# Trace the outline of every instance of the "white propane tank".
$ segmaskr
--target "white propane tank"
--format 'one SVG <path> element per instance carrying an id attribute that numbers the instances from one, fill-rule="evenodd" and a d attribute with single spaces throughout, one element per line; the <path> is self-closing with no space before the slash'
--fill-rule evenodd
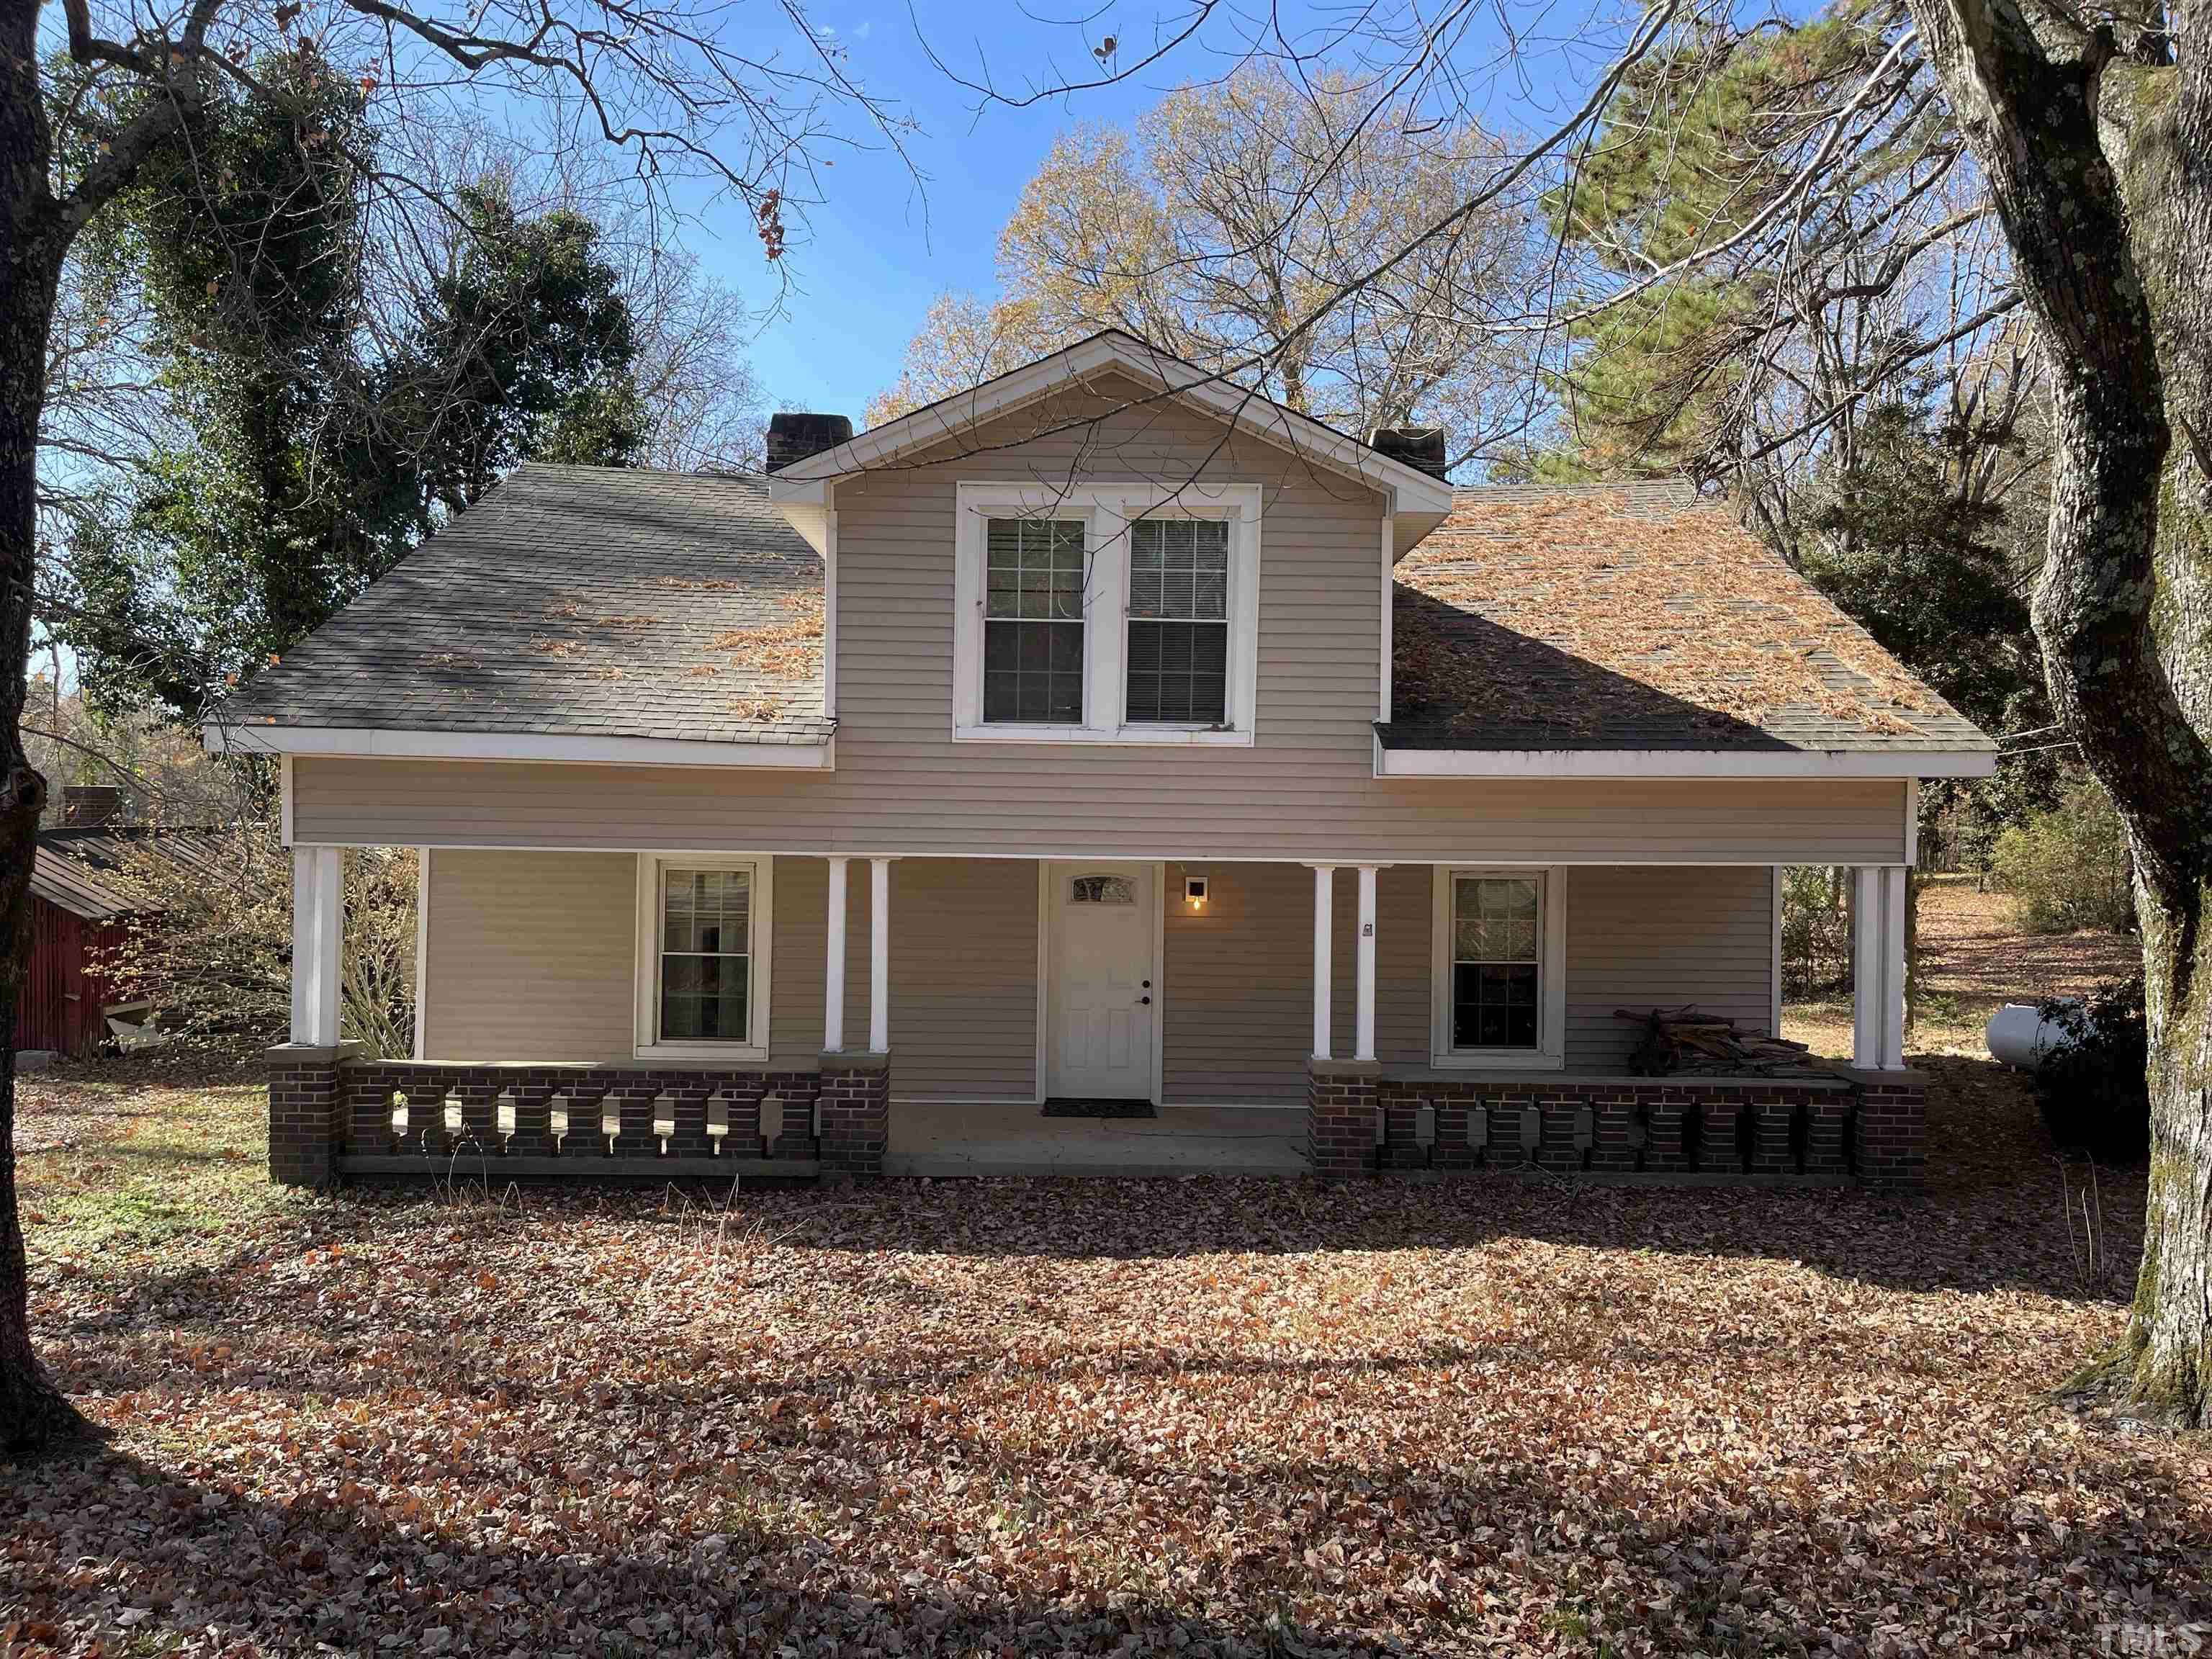
<path id="1" fill-rule="evenodd" d="M 2007 1003 L 1990 1018 L 1984 1036 L 1988 1051 L 1996 1060 L 2014 1069 L 2035 1071 L 2048 1054 L 2073 1041 L 2061 1025 L 2044 1017 L 2036 1003 Z"/>

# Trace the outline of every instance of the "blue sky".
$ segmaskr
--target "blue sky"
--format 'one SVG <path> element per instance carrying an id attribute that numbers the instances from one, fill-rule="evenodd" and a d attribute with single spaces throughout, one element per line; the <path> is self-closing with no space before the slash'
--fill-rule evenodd
<path id="1" fill-rule="evenodd" d="M 809 14 L 844 47 L 851 70 L 871 91 L 894 95 L 914 113 L 921 128 L 908 149 L 923 178 L 920 185 L 878 135 L 872 149 L 833 150 L 820 179 L 825 197 L 787 256 L 792 289 L 753 347 L 753 362 L 771 401 L 854 415 L 890 380 L 933 297 L 947 288 L 991 291 L 998 232 L 1058 132 L 1076 120 L 1127 120 L 1180 79 L 1200 75 L 1210 60 L 1194 52 L 1139 82 L 1023 111 L 994 108 L 977 113 L 975 98 L 932 63 L 918 35 L 924 30 L 948 65 L 968 72 L 987 54 L 993 74 L 1009 87 L 1057 62 L 1068 71 L 1089 68 L 1083 43 L 1114 31 L 1111 12 L 1087 25 L 1054 25 L 1012 8 L 918 0 L 911 15 L 903 2 L 829 0 Z M 748 222 L 740 213 L 709 214 L 694 250 L 732 287 L 754 302 L 766 303 L 777 290 Z"/>
<path id="2" fill-rule="evenodd" d="M 1025 7 L 969 0 L 821 0 L 809 14 L 848 51 L 850 70 L 872 91 L 898 97 L 921 125 L 910 151 L 924 178 L 920 187 L 879 138 L 873 150 L 837 151 L 822 178 L 826 196 L 788 256 L 792 290 L 753 345 L 751 356 L 770 402 L 859 416 L 868 398 L 894 377 L 903 350 L 934 295 L 947 288 L 991 292 L 998 232 L 1058 132 L 1077 120 L 1127 121 L 1175 85 L 1220 72 L 1231 33 L 1184 46 L 1163 64 L 1123 84 L 1023 110 L 975 108 L 976 99 L 931 62 L 921 32 L 949 65 L 967 72 L 986 58 L 997 85 L 1008 89 L 1051 72 L 1088 70 L 1087 45 L 1121 29 L 1125 62 L 1177 4 L 1091 7 L 1074 0 L 1033 0 Z M 1524 48 L 1517 64 L 1493 76 L 1483 73 L 1495 48 L 1478 33 L 1455 53 L 1496 130 L 1542 127 L 1603 63 L 1604 50 L 1586 35 L 1587 0 L 1537 1 L 1513 8 Z M 760 305 L 777 289 L 744 214 L 711 211 L 691 233 L 694 249 L 728 286 Z M 1325 27 L 1332 13 L 1315 9 L 1306 20 Z"/>

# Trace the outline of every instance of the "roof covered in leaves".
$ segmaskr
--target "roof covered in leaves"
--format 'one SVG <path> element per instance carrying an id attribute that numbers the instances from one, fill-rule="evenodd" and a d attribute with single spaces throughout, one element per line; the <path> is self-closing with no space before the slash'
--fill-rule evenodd
<path id="1" fill-rule="evenodd" d="M 129 866 L 133 848 L 149 848 L 190 870 L 215 873 L 225 866 L 227 832 L 215 828 L 155 828 L 110 825 L 40 831 L 38 836 L 30 887 L 35 896 L 91 921 L 112 920 L 141 907 L 130 892 Z"/>
<path id="2" fill-rule="evenodd" d="M 1963 751 L 1995 746 L 1819 592 L 1741 527 L 1725 505 L 1701 502 L 1686 482 L 1565 487 L 1516 486 L 1457 491 L 1450 517 L 1395 566 L 1392 718 L 1381 737 L 1393 749 Z"/>
<path id="3" fill-rule="evenodd" d="M 763 477 L 529 464 L 426 542 L 278 664 L 255 676 L 221 711 L 227 723 L 815 744 L 827 739 L 823 662 L 824 584 L 822 560 L 770 504 Z"/>
<path id="4" fill-rule="evenodd" d="M 823 562 L 773 507 L 762 477 L 528 465 L 451 523 L 285 659 L 244 685 L 219 716 L 232 723 L 813 744 L 824 740 Z M 1462 489 L 1448 520 L 1396 565 L 1392 720 L 1379 730 L 1390 748 L 1961 751 L 1993 745 L 1716 503 L 1701 503 L 1686 483 Z"/>

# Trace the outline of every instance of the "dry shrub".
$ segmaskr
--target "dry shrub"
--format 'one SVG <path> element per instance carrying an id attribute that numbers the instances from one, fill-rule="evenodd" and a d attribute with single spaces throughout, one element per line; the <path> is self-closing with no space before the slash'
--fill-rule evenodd
<path id="1" fill-rule="evenodd" d="M 1847 871 L 1836 866 L 1786 866 L 1783 884 L 1783 970 L 1785 993 L 1799 995 L 1832 991 L 1850 986 L 1851 971 L 1851 928 Z"/>
<path id="2" fill-rule="evenodd" d="M 283 1041 L 290 1030 L 292 860 L 272 823 L 246 819 L 193 832 L 194 856 L 179 857 L 157 831 L 125 850 L 118 879 L 137 907 L 101 966 L 136 994 L 152 1002 L 158 1026 L 177 1041 L 206 1048 L 236 1052 Z M 342 1034 L 377 1056 L 405 1055 L 412 1048 L 418 857 L 410 848 L 349 850 L 344 856 L 344 946 L 341 981 Z"/>

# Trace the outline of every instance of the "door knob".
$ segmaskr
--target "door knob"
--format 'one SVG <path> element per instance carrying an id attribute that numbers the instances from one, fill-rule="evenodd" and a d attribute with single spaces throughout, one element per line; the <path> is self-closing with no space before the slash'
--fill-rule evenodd
<path id="1" fill-rule="evenodd" d="M 1140 1004 L 1146 1006 L 1149 1006 L 1152 1000 L 1149 994 L 1140 997 Z"/>

